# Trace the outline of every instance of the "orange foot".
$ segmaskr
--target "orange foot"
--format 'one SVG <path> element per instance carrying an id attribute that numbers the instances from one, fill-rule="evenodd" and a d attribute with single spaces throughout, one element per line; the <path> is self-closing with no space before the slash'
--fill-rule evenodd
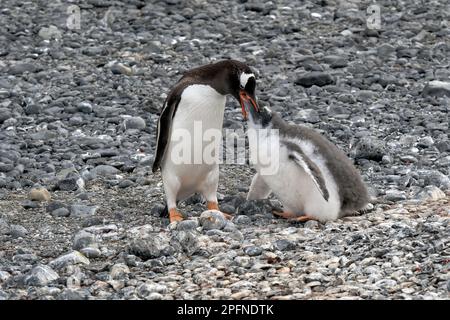
<path id="1" fill-rule="evenodd" d="M 291 212 L 282 212 L 274 210 L 272 212 L 274 215 L 290 220 L 288 221 L 304 222 L 311 220 L 318 220 L 313 217 L 307 214 L 299 216 Z"/>
<path id="2" fill-rule="evenodd" d="M 218 203 L 216 202 L 212 202 L 208 201 L 207 204 L 208 211 L 209 210 L 216 210 L 221 212 L 224 217 L 228 220 L 230 220 L 234 217 L 233 216 L 227 213 L 225 213 L 219 210 Z"/>
<path id="3" fill-rule="evenodd" d="M 177 221 L 182 221 L 184 219 L 181 213 L 179 212 L 178 212 L 176 208 L 173 208 L 169 210 L 169 217 L 170 223 Z"/>

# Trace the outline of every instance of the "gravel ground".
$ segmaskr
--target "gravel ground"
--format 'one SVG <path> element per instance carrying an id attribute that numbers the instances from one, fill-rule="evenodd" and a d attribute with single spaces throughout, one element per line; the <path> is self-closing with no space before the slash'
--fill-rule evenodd
<path id="1" fill-rule="evenodd" d="M 450 84 L 449 4 L 444 1 L 399 1 L 379 0 L 381 26 L 378 30 L 366 27 L 368 1 L 200 1 L 70 1 L 81 9 L 80 30 L 67 23 L 67 5 L 49 1 L 1 0 L 0 23 L 0 299 L 250 299 L 450 299 L 450 142 L 449 138 Z M 247 202 L 245 197 L 253 172 L 249 165 L 221 165 L 220 207 L 237 215 L 231 223 L 205 210 L 200 197 L 193 197 L 180 207 L 191 219 L 168 226 L 168 219 L 159 217 L 164 201 L 160 174 L 151 175 L 158 112 L 171 85 L 189 68 L 225 58 L 239 59 L 254 67 L 259 77 L 257 91 L 261 104 L 270 106 L 288 120 L 314 127 L 354 158 L 375 202 L 371 212 L 323 224 L 312 221 L 300 224 L 273 218 L 269 210 L 278 204 L 276 199 Z M 245 129 L 237 102 L 228 100 L 224 125 L 228 129 Z"/>

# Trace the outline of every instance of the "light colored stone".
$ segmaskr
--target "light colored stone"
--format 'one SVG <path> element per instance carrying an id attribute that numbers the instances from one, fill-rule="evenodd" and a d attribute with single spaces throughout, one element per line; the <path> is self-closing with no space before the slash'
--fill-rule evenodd
<path id="1" fill-rule="evenodd" d="M 29 199 L 35 201 L 47 201 L 47 202 L 51 200 L 51 196 L 49 192 L 46 188 L 34 188 L 30 191 L 29 195 Z"/>

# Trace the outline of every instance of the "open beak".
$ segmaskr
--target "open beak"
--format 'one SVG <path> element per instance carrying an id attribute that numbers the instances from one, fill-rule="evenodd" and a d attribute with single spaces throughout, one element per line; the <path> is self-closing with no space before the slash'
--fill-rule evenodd
<path id="1" fill-rule="evenodd" d="M 259 108 L 256 102 L 254 97 L 250 96 L 245 90 L 240 90 L 239 94 L 241 107 L 242 109 L 242 113 L 245 121 L 248 117 L 248 113 L 246 109 L 246 103 L 247 104 L 249 104 L 249 106 L 247 106 L 247 108 L 253 107 L 257 112 L 259 112 Z"/>

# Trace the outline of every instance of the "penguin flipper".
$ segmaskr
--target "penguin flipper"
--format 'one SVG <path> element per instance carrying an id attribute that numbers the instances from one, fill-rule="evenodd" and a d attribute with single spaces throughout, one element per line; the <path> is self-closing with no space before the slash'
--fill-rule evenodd
<path id="1" fill-rule="evenodd" d="M 181 97 L 177 96 L 169 95 L 169 96 L 164 104 L 158 121 L 157 132 L 157 142 L 156 153 L 152 167 L 152 173 L 156 172 L 160 167 L 167 147 L 170 136 L 172 120 Z"/>
<path id="2" fill-rule="evenodd" d="M 289 148 L 291 149 L 288 155 L 289 159 L 293 161 L 303 169 L 310 177 L 325 200 L 328 201 L 329 197 L 329 193 L 325 183 L 325 180 L 320 169 L 301 149 L 298 145 L 289 142 Z"/>

